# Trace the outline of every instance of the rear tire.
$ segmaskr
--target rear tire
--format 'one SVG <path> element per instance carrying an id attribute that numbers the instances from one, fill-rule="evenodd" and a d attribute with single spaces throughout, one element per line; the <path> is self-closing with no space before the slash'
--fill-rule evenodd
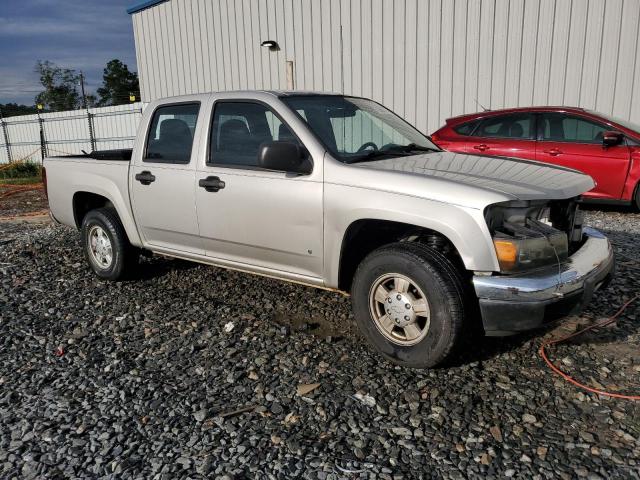
<path id="1" fill-rule="evenodd" d="M 633 205 L 636 211 L 640 213 L 640 183 L 638 183 L 637 187 L 636 185 L 635 193 L 633 201 Z"/>
<path id="2" fill-rule="evenodd" d="M 82 243 L 85 257 L 89 265 L 98 277 L 108 280 L 120 280 L 129 275 L 137 263 L 139 256 L 137 250 L 130 244 L 124 228 L 114 208 L 101 208 L 87 212 L 83 220 L 81 230 Z"/>
<path id="3" fill-rule="evenodd" d="M 461 339 L 466 310 L 464 281 L 460 271 L 442 254 L 421 244 L 409 242 L 400 242 L 381 247 L 367 256 L 358 267 L 352 287 L 352 298 L 355 317 L 361 332 L 380 354 L 393 363 L 412 368 L 430 368 L 442 363 L 454 352 Z"/>

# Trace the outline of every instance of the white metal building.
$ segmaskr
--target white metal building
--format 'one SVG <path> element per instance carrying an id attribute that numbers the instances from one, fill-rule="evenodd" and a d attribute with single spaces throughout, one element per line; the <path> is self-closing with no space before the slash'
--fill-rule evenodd
<path id="1" fill-rule="evenodd" d="M 208 91 L 240 89 L 287 89 L 287 61 L 292 61 L 294 89 L 343 92 L 372 98 L 388 106 L 423 131 L 431 133 L 449 116 L 480 110 L 479 104 L 489 108 L 535 105 L 568 105 L 581 106 L 640 122 L 640 66 L 638 45 L 640 16 L 640 0 L 493 0 L 151 0 L 128 9 L 132 15 L 143 102 L 171 95 Z M 280 50 L 261 47 L 262 41 L 275 40 Z"/>

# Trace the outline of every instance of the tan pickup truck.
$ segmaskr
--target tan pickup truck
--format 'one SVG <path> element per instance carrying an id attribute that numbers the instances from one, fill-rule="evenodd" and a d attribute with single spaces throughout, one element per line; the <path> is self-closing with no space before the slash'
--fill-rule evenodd
<path id="1" fill-rule="evenodd" d="M 487 335 L 504 335 L 538 327 L 581 308 L 613 272 L 613 254 L 608 240 L 597 231 L 583 226 L 576 200 L 594 185 L 589 176 L 564 168 L 508 158 L 482 157 L 444 152 L 404 120 L 372 100 L 332 94 L 251 91 L 202 94 L 154 101 L 145 109 L 133 150 L 100 151 L 85 155 L 45 158 L 46 183 L 52 216 L 56 221 L 79 229 L 88 264 L 100 278 L 116 280 L 136 270 L 141 251 L 153 252 L 352 294 L 356 322 L 369 342 L 387 359 L 411 367 L 432 367 L 450 356 L 465 333 L 481 327 Z"/>

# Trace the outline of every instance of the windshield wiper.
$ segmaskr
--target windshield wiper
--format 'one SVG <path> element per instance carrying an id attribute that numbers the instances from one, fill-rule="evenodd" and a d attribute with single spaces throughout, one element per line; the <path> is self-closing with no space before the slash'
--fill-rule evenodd
<path id="1" fill-rule="evenodd" d="M 379 150 L 372 150 L 363 155 L 346 160 L 348 164 L 361 162 L 370 160 L 374 158 L 386 156 L 404 156 L 408 154 L 403 151 Z"/>
<path id="2" fill-rule="evenodd" d="M 354 163 L 366 161 L 376 158 L 386 156 L 407 156 L 411 154 L 409 153 L 414 151 L 435 152 L 439 152 L 443 150 L 435 148 L 423 146 L 413 143 L 406 145 L 397 145 L 381 150 L 372 150 L 363 155 L 349 159 L 344 163 Z"/>
<path id="3" fill-rule="evenodd" d="M 419 145 L 415 143 L 411 143 L 402 147 L 402 150 L 406 152 L 415 151 L 420 151 L 439 152 L 443 150 L 441 150 L 436 148 L 424 146 Z"/>

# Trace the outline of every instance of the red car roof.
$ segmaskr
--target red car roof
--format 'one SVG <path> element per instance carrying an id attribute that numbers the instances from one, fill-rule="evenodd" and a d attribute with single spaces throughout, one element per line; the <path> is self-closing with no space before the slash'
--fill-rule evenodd
<path id="1" fill-rule="evenodd" d="M 561 112 L 566 112 L 585 113 L 586 111 L 584 108 L 567 106 L 534 106 L 530 107 L 519 107 L 495 110 L 489 110 L 468 114 L 464 114 L 446 119 L 446 124 L 455 124 L 466 121 L 493 115 L 509 113 L 530 112 L 550 111 Z"/>

